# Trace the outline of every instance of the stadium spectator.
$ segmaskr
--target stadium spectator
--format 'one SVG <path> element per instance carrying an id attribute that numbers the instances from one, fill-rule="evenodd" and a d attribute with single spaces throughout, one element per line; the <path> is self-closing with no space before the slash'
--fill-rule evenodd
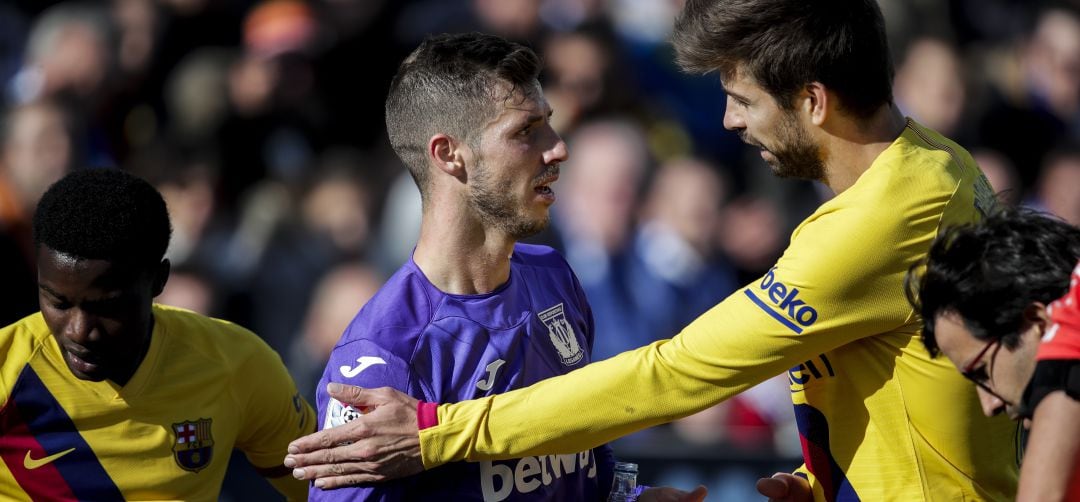
<path id="1" fill-rule="evenodd" d="M 551 248 L 516 243 L 547 226 L 560 163 L 567 158 L 566 146 L 550 124 L 551 111 L 539 87 L 540 60 L 530 49 L 490 34 L 439 35 L 425 40 L 401 65 L 386 102 L 386 119 L 392 145 L 411 173 L 421 194 L 423 213 L 419 240 L 412 256 L 363 307 L 333 348 L 315 396 L 323 430 L 349 423 L 362 413 L 327 394 L 326 385 L 392 386 L 431 402 L 449 402 L 508 391 L 589 363 L 593 336 L 591 312 L 582 290 L 566 262 Z M 457 463 L 388 484 L 327 491 L 317 481 L 310 490 L 311 500 L 604 500 L 612 487 L 614 459 L 609 446 L 601 447 L 561 456 L 526 457 L 502 462 Z M 666 487 L 643 492 L 642 501 L 682 493 Z M 693 495 L 698 501 L 704 496 L 703 487 Z"/>
<path id="2" fill-rule="evenodd" d="M 569 139 L 568 145 L 574 153 L 560 182 L 561 203 L 553 208 L 554 225 L 569 264 L 577 272 L 596 321 L 596 336 L 593 354 L 596 360 L 604 359 L 630 347 L 640 346 L 638 341 L 653 339 L 658 335 L 648 332 L 648 327 L 638 322 L 637 309 L 628 283 L 634 259 L 632 247 L 636 208 L 639 204 L 641 187 L 649 168 L 650 157 L 641 129 L 631 122 L 622 120 L 605 120 L 582 125 Z"/>
<path id="3" fill-rule="evenodd" d="M 356 313 L 358 304 L 362 306 L 374 295 L 385 281 L 385 277 L 372 267 L 362 263 L 338 265 L 322 277 L 314 291 L 301 327 L 301 332 L 293 341 L 285 361 L 303 395 L 314 401 L 317 384 L 322 375 L 334 347 Z"/>
<path id="4" fill-rule="evenodd" d="M 1027 202 L 1032 206 L 1058 216 L 1073 225 L 1080 225 L 1080 166 L 1080 145 L 1069 145 L 1052 150 L 1047 156 L 1036 183 L 1036 189 L 1033 199 Z"/>
<path id="5" fill-rule="evenodd" d="M 976 148 L 971 151 L 972 157 L 986 176 L 999 200 L 1006 205 L 1013 206 L 1018 205 L 1024 195 L 1015 167 L 1004 155 L 991 148 Z"/>
<path id="6" fill-rule="evenodd" d="M 37 302 L 35 297 L 34 248 L 32 237 L 31 220 L 34 208 L 42 195 L 49 186 L 70 171 L 79 158 L 74 121 L 71 112 L 58 101 L 45 99 L 14 107 L 5 113 L 3 131 L 0 135 L 0 251 L 5 259 L 5 286 L 0 293 L 0 325 L 9 324 L 37 310 Z"/>
<path id="7" fill-rule="evenodd" d="M 1015 430 L 1007 419 L 982 417 L 964 379 L 946 366 L 931 361 L 917 338 L 920 322 L 902 294 L 907 269 L 924 257 L 940 225 L 975 221 L 996 205 L 990 185 L 962 147 L 900 114 L 891 97 L 892 67 L 881 13 L 875 0 L 811 3 L 796 0 L 690 0 L 677 22 L 674 38 L 680 62 L 690 71 L 718 72 L 729 97 L 724 123 L 757 149 L 776 175 L 820 181 L 836 194 L 796 229 L 785 253 L 766 275 L 704 314 L 675 337 L 536 383 L 526 389 L 438 407 L 437 420 L 423 412 L 431 405 L 389 389 L 335 388 L 337 398 L 375 409 L 346 426 L 322 431 L 292 443 L 286 465 L 296 466 L 295 476 L 333 486 L 408 474 L 456 460 L 486 460 L 524 454 L 544 454 L 590 446 L 712 406 L 787 369 L 806 462 L 796 472 L 761 481 L 760 490 L 769 496 L 819 499 L 915 500 L 974 498 L 1006 500 L 1016 492 Z"/>
<path id="8" fill-rule="evenodd" d="M 6 353 L 0 368 L 4 406 L 0 412 L 0 456 L 6 464 L 0 475 L 0 497 L 7 499 L 59 500 L 66 499 L 108 500 L 164 498 L 207 501 L 218 496 L 233 446 L 245 452 L 250 460 L 279 491 L 294 500 L 305 499 L 306 485 L 290 478 L 279 462 L 289 440 L 314 428 L 314 413 L 297 391 L 280 358 L 250 332 L 231 324 L 187 311 L 151 304 L 167 282 L 171 265 L 164 257 L 171 229 L 163 198 L 149 183 L 118 170 L 76 170 L 53 185 L 42 197 L 33 220 L 37 252 L 40 311 L 0 330 L 0 345 Z"/>
<path id="9" fill-rule="evenodd" d="M 678 158 L 662 164 L 653 179 L 641 209 L 641 221 L 633 238 L 629 266 L 621 282 L 627 285 L 625 313 L 638 333 L 624 332 L 616 333 L 605 330 L 617 344 L 613 349 L 595 354 L 599 359 L 648 344 L 683 327 L 737 289 L 734 272 L 719 252 L 717 236 L 720 228 L 721 208 L 727 196 L 728 188 L 720 176 L 718 168 L 700 159 Z M 641 338 L 630 338 L 637 333 Z"/>
<path id="10" fill-rule="evenodd" d="M 903 112 L 930 128 L 949 136 L 954 135 L 959 127 L 966 103 L 966 91 L 962 63 L 954 47 L 944 41 L 928 37 L 915 40 L 909 46 L 902 64 L 898 65 L 894 86 L 897 105 Z"/>
<path id="11" fill-rule="evenodd" d="M 1075 500 L 1080 496 L 1080 437 L 1077 433 L 1080 422 L 1080 380 L 1070 377 L 1080 358 L 1080 327 L 1077 309 L 1080 305 L 1080 229 L 1052 217 L 1024 210 L 993 215 L 978 224 L 949 228 L 936 240 L 929 253 L 924 271 L 910 275 L 908 295 L 924 319 L 923 340 L 931 355 L 942 353 L 969 379 L 974 382 L 985 415 L 1004 413 L 1015 419 L 1035 417 L 1025 452 L 1017 501 L 1052 501 Z M 1069 289 L 1071 271 L 1073 290 L 1064 296 Z"/>
<path id="12" fill-rule="evenodd" d="M 976 124 L 979 143 L 993 147 L 1003 153 L 1020 169 L 1019 174 L 1024 186 L 1031 187 L 1047 154 L 1066 137 L 1075 137 L 1080 131 L 1080 16 L 1073 7 L 1054 6 L 1038 8 L 1036 19 L 1025 36 L 996 64 L 987 66 L 991 88 L 984 111 Z"/>

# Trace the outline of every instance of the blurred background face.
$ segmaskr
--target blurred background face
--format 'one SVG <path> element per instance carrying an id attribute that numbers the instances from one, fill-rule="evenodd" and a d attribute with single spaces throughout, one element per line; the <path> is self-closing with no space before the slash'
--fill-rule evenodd
<path id="1" fill-rule="evenodd" d="M 514 40 L 528 39 L 539 27 L 539 14 L 540 0 L 472 0 L 473 9 L 481 24 L 493 33 Z"/>
<path id="2" fill-rule="evenodd" d="M 952 133 L 958 128 L 966 97 L 961 64 L 953 47 L 933 38 L 923 38 L 915 41 L 909 48 L 903 64 L 898 67 L 894 83 L 894 93 L 897 104 L 905 113 L 926 126 L 947 135 Z"/>
<path id="3" fill-rule="evenodd" d="M 1027 60 L 1029 84 L 1034 92 L 1045 100 L 1052 110 L 1061 117 L 1073 118 L 1074 114 L 1080 109 L 1080 18 L 1064 10 L 1049 10 L 1041 16 L 1028 48 Z"/>
<path id="4" fill-rule="evenodd" d="M 602 100 L 605 90 L 605 75 L 611 62 L 611 57 L 597 39 L 578 33 L 555 33 L 547 40 L 544 50 L 545 72 L 548 78 L 544 91 L 552 106 L 558 112 L 554 117 L 556 131 L 567 131 L 582 115 L 595 108 Z"/>
<path id="5" fill-rule="evenodd" d="M 32 208 L 48 187 L 68 172 L 73 161 L 72 140 L 64 114 L 56 105 L 39 103 L 20 107 L 10 115 L 7 134 L 2 147 L 2 165 L 9 179 L 23 197 L 23 202 Z"/>
<path id="6" fill-rule="evenodd" d="M 1009 205 L 1014 205 L 1018 203 L 1023 195 L 1017 175 L 1016 170 L 1011 161 L 998 152 L 984 148 L 971 150 L 973 159 L 986 176 L 999 200 Z"/>
<path id="7" fill-rule="evenodd" d="M 707 256 L 717 244 L 716 237 L 719 230 L 721 205 L 726 197 L 726 189 L 714 167 L 694 159 L 682 159 L 663 164 L 654 181 L 647 205 L 647 218 L 651 221 L 658 222 L 673 230 L 699 253 Z"/>
<path id="8" fill-rule="evenodd" d="M 616 122 L 601 122 L 583 126 L 571 139 L 572 160 L 568 163 L 562 190 L 566 198 L 559 210 L 565 217 L 561 219 L 563 225 L 575 238 L 593 242 L 610 251 L 620 248 L 628 240 L 634 219 L 640 186 L 649 160 L 644 145 L 644 138 L 639 131 L 629 125 Z"/>
<path id="9" fill-rule="evenodd" d="M 1080 225 L 1080 155 L 1067 155 L 1054 160 L 1045 167 L 1039 181 L 1038 194 L 1038 199 L 1049 212 L 1060 217 L 1073 225 Z"/>

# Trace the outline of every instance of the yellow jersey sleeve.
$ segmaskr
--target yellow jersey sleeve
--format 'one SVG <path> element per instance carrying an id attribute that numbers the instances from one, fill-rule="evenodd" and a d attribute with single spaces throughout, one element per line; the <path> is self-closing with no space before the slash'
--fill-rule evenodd
<path id="1" fill-rule="evenodd" d="M 245 394 L 237 397 L 245 412 L 245 423 L 237 437 L 236 448 L 243 451 L 256 470 L 291 500 L 307 500 L 308 483 L 292 478 L 290 469 L 285 468 L 282 463 L 287 451 L 287 446 L 293 439 L 315 432 L 315 413 L 309 403 L 301 396 L 278 354 L 260 340 L 249 358 L 237 373 L 237 378 L 243 381 L 237 383 L 236 388 L 245 390 Z"/>
<path id="2" fill-rule="evenodd" d="M 941 136 L 910 121 L 900 137 L 882 153 L 852 187 L 826 203 L 794 231 L 790 245 L 773 269 L 698 318 L 678 335 L 513 392 L 438 407 L 439 425 L 420 431 L 422 457 L 427 468 L 458 460 L 485 460 L 581 451 L 646 427 L 677 419 L 718 403 L 774 375 L 788 372 L 809 477 L 818 500 L 952 500 L 957 499 L 1008 500 L 1016 489 L 1015 431 L 1008 420 L 982 418 L 973 388 L 945 360 L 929 358 L 917 337 L 919 321 L 905 298 L 903 283 L 907 271 L 922 259 L 942 225 L 976 221 L 995 204 L 989 185 L 966 151 Z"/>

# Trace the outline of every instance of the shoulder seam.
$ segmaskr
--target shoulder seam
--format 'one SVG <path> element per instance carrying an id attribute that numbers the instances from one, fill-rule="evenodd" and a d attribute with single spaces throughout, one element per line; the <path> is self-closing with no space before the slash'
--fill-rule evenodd
<path id="1" fill-rule="evenodd" d="M 910 129 L 921 139 L 930 146 L 949 154 L 958 167 L 963 168 L 964 164 L 959 156 L 954 149 L 949 146 L 936 141 L 931 138 L 913 124 L 910 118 L 906 127 Z"/>

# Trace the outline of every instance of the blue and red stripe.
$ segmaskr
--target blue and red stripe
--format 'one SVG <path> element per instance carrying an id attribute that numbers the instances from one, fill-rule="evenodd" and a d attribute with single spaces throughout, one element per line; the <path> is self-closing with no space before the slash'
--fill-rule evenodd
<path id="1" fill-rule="evenodd" d="M 806 467 L 815 477 L 823 489 L 826 499 L 831 502 L 856 502 L 860 500 L 843 470 L 836 461 L 831 452 L 829 438 L 829 426 L 826 417 L 818 410 L 810 405 L 802 404 L 796 404 L 795 409 L 796 421 L 798 426 Z"/>
<path id="2" fill-rule="evenodd" d="M 0 411 L 0 455 L 22 488 L 34 499 L 65 500 L 121 500 L 123 496 L 80 433 L 69 416 L 28 364 L 20 374 L 8 401 Z M 28 451 L 33 459 L 39 459 L 71 449 L 75 449 L 38 469 L 27 469 L 23 464 Z"/>

